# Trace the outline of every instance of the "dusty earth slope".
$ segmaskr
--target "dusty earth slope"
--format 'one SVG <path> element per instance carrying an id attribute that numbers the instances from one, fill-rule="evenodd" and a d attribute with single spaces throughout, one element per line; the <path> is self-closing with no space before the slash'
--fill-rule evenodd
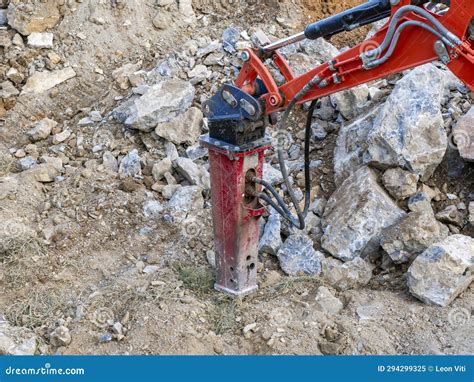
<path id="1" fill-rule="evenodd" d="M 285 253 L 303 258 L 308 253 L 290 245 L 295 235 L 277 216 L 267 216 L 259 263 L 260 292 L 241 300 L 230 299 L 212 290 L 214 260 L 206 154 L 196 146 L 198 136 L 206 130 L 198 108 L 221 84 L 234 79 L 239 67 L 238 51 L 251 45 L 253 33 L 261 29 L 274 39 L 299 31 L 306 22 L 331 14 L 361 1 L 182 1 L 168 0 L 0 1 L 0 353 L 57 354 L 474 354 L 474 307 L 472 239 L 474 235 L 474 170 L 469 158 L 469 135 L 472 95 L 438 64 L 422 68 L 417 77 L 439 85 L 437 94 L 401 75 L 320 101 L 314 117 L 312 154 L 313 208 L 303 239 L 318 251 L 318 271 L 287 271 Z M 433 293 L 454 299 L 442 307 L 433 304 L 429 288 L 415 283 L 420 268 L 430 286 L 441 276 L 436 264 L 425 265 L 420 260 L 448 236 L 456 240 L 450 253 L 455 258 L 451 290 Z M 284 52 L 300 71 L 311 67 L 364 38 L 368 29 L 330 41 L 288 49 Z M 146 99 L 158 85 L 157 95 L 183 100 L 173 118 L 151 113 L 146 121 L 132 112 L 129 103 Z M 296 189 L 302 186 L 301 161 L 303 111 L 296 112 L 286 143 Z M 392 144 L 397 158 L 381 155 L 387 127 L 394 126 L 397 119 L 402 137 L 412 134 L 411 126 L 422 126 L 415 145 Z M 336 207 L 361 195 L 388 202 L 348 211 L 348 217 Z M 364 241 L 376 245 L 369 254 L 351 250 L 343 243 L 347 231 Z M 268 168 L 278 185 L 282 184 L 273 151 L 268 152 Z M 340 213 L 343 224 L 356 224 L 339 233 L 331 229 Z M 369 170 L 374 183 L 357 184 L 357 174 Z M 380 211 L 393 219 L 374 230 Z M 409 88 L 414 108 L 402 103 Z M 411 222 L 395 226 L 410 211 Z M 355 261 L 340 258 L 348 250 Z M 160 88 L 172 80 L 175 87 Z M 370 234 L 357 231 L 363 225 Z"/>

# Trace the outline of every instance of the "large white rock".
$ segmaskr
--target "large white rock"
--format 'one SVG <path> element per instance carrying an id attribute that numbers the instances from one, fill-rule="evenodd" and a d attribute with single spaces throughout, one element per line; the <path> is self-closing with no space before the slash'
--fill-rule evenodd
<path id="1" fill-rule="evenodd" d="M 0 355 L 31 356 L 35 354 L 37 346 L 37 336 L 29 329 L 12 326 L 0 316 Z"/>
<path id="2" fill-rule="evenodd" d="M 398 166 L 402 167 L 419 175 L 424 180 L 428 179 L 442 160 L 447 148 L 447 136 L 441 111 L 441 105 L 445 92 L 447 80 L 444 72 L 436 68 L 432 63 L 417 68 L 410 72 L 398 82 L 394 90 L 384 104 L 368 137 L 368 149 L 364 159 L 368 163 L 384 168 Z"/>
<path id="3" fill-rule="evenodd" d="M 364 162 L 363 158 L 368 146 L 367 142 L 369 134 L 373 128 L 374 122 L 381 108 L 377 107 L 364 116 L 351 123 L 345 124 L 341 127 L 338 137 L 334 153 L 334 159 L 335 181 L 338 186 L 349 176 L 360 168 L 364 166 Z"/>
<path id="4" fill-rule="evenodd" d="M 318 275 L 321 271 L 321 262 L 324 258 L 324 255 L 313 248 L 314 242 L 307 236 L 299 234 L 289 236 L 278 252 L 277 255 L 282 269 L 286 274 L 294 276 L 299 275 Z"/>
<path id="5" fill-rule="evenodd" d="M 412 212 L 406 217 L 394 225 L 384 231 L 381 238 L 381 246 L 395 263 L 403 263 L 408 262 L 427 249 L 431 245 L 444 239 L 448 236 L 449 230 L 446 226 L 437 221 L 434 215 L 430 212 Z"/>
<path id="6" fill-rule="evenodd" d="M 183 113 L 191 106 L 195 95 L 195 88 L 188 82 L 177 79 L 170 79 L 154 85 L 140 97 L 133 98 L 116 108 L 113 112 L 114 117 L 119 121 L 129 127 L 143 131 L 151 132 L 160 123 L 169 122 Z"/>
<path id="7" fill-rule="evenodd" d="M 368 167 L 363 167 L 344 181 L 337 191 L 332 195 L 327 204 L 323 218 L 323 226 L 324 234 L 322 238 L 322 247 L 335 257 L 345 261 L 351 260 L 363 254 L 368 254 L 379 248 L 380 235 L 382 230 L 394 224 L 406 215 L 387 194 L 378 183 L 376 173 Z"/>
<path id="8" fill-rule="evenodd" d="M 28 36 L 27 41 L 28 46 L 34 48 L 42 48 L 49 49 L 53 48 L 53 40 L 54 36 L 52 33 L 46 32 L 33 32 Z"/>
<path id="9" fill-rule="evenodd" d="M 197 107 L 192 107 L 176 118 L 168 122 L 159 123 L 154 132 L 159 136 L 178 145 L 183 143 L 194 144 L 198 139 L 201 134 L 201 128 L 203 120 L 203 113 Z"/>
<path id="10" fill-rule="evenodd" d="M 70 66 L 61 70 L 51 71 L 36 72 L 31 76 L 28 79 L 25 85 L 22 90 L 22 95 L 27 94 L 35 94 L 42 93 L 76 76 L 75 72 Z"/>
<path id="11" fill-rule="evenodd" d="M 455 235 L 447 238 L 443 241 L 433 245 L 415 259 L 408 271 L 408 285 L 411 293 L 416 297 L 426 303 L 438 305 L 443 307 L 447 306 L 458 296 L 467 289 L 474 279 L 474 239 L 463 235 Z"/>

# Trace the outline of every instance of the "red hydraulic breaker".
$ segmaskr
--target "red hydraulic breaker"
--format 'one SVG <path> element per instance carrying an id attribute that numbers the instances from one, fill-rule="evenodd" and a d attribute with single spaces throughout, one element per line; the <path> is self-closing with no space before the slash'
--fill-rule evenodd
<path id="1" fill-rule="evenodd" d="M 261 178 L 264 159 L 264 151 L 269 147 L 265 144 L 250 147 L 242 151 L 227 145 L 223 146 L 217 141 L 212 142 L 212 139 L 207 139 L 200 142 L 209 149 L 210 170 L 212 187 L 212 197 L 217 277 L 214 289 L 236 296 L 243 296 L 257 290 L 257 261 L 259 234 L 258 219 L 264 214 L 265 210 L 256 196 L 256 192 L 260 191 L 261 186 L 256 184 L 253 180 L 256 176 Z"/>

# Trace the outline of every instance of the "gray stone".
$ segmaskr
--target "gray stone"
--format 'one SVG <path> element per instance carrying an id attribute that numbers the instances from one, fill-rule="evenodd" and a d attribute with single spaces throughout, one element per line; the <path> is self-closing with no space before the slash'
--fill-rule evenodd
<path id="1" fill-rule="evenodd" d="M 445 77 L 442 71 L 431 64 L 416 68 L 398 82 L 394 90 L 385 102 L 368 137 L 368 149 L 364 158 L 365 162 L 384 168 L 389 167 L 399 166 L 417 174 L 424 180 L 430 178 L 437 166 L 441 163 L 447 148 L 447 136 L 441 111 L 441 104 L 445 89 Z"/>
<path id="2" fill-rule="evenodd" d="M 370 132 L 373 128 L 375 120 L 381 108 L 376 108 L 366 115 L 355 121 L 349 124 L 344 124 L 341 128 L 338 136 L 334 153 L 334 167 L 336 184 L 339 185 L 353 173 L 364 166 L 363 156 L 368 148 L 367 140 Z"/>
<path id="3" fill-rule="evenodd" d="M 16 96 L 20 93 L 10 81 L 5 81 L 1 83 L 0 84 L 0 99 L 5 99 Z"/>
<path id="4" fill-rule="evenodd" d="M 186 154 L 189 159 L 193 160 L 193 161 L 198 159 L 205 158 L 208 154 L 208 150 L 198 144 L 193 146 L 189 146 L 186 150 Z"/>
<path id="5" fill-rule="evenodd" d="M 172 162 L 179 158 L 179 154 L 176 147 L 173 143 L 170 142 L 166 142 L 165 145 L 165 151 L 166 157 L 170 159 Z"/>
<path id="6" fill-rule="evenodd" d="M 445 226 L 437 221 L 432 213 L 422 212 L 413 212 L 399 222 L 385 230 L 382 234 L 381 239 L 381 246 L 387 253 L 393 262 L 397 264 L 409 262 L 432 245 L 446 238 L 449 233 L 449 229 Z"/>
<path id="7" fill-rule="evenodd" d="M 193 185 L 199 186 L 205 189 L 210 189 L 210 177 L 208 172 L 203 166 L 199 166 L 192 161 L 192 160 L 188 158 L 184 158 L 180 157 L 173 162 L 176 169 L 185 179 Z"/>
<path id="8" fill-rule="evenodd" d="M 201 128 L 203 120 L 203 114 L 197 107 L 192 107 L 171 121 L 160 123 L 156 126 L 155 133 L 159 136 L 178 145 L 183 143 L 194 144 L 201 134 Z"/>
<path id="9" fill-rule="evenodd" d="M 334 258 L 327 258 L 323 263 L 323 277 L 330 285 L 338 290 L 343 291 L 367 285 L 373 277 L 373 267 L 366 261 L 361 258 L 356 258 L 353 260 L 344 263 Z"/>
<path id="10" fill-rule="evenodd" d="M 105 151 L 103 155 L 103 166 L 108 170 L 113 172 L 117 172 L 119 168 L 117 159 L 115 157 L 111 152 L 107 151 Z"/>
<path id="11" fill-rule="evenodd" d="M 282 244 L 281 231 L 281 218 L 279 214 L 271 214 L 268 219 L 262 236 L 259 243 L 259 252 L 267 253 L 276 256 Z"/>
<path id="12" fill-rule="evenodd" d="M 284 179 L 282 174 L 281 171 L 275 168 L 269 164 L 268 163 L 264 163 L 263 168 L 263 180 L 271 184 L 272 185 L 277 185 L 282 183 Z"/>
<path id="13" fill-rule="evenodd" d="M 338 49 L 324 38 L 320 38 L 315 40 L 305 40 L 299 43 L 299 49 L 309 56 L 310 56 L 313 61 L 317 61 L 321 62 L 329 61 L 335 58 L 340 53 Z"/>
<path id="14" fill-rule="evenodd" d="M 52 143 L 55 145 L 57 145 L 69 139 L 72 134 L 72 131 L 68 129 L 66 129 L 60 133 L 53 135 L 52 139 Z"/>
<path id="15" fill-rule="evenodd" d="M 293 276 L 305 274 L 310 275 L 318 275 L 321 271 L 321 262 L 324 257 L 324 255 L 313 248 L 313 241 L 305 235 L 295 234 L 297 235 L 291 235 L 284 243 L 277 254 L 282 270 L 287 274 Z"/>
<path id="16" fill-rule="evenodd" d="M 44 32 L 33 32 L 28 36 L 27 41 L 27 45 L 30 47 L 43 49 L 41 48 L 52 49 L 53 47 L 53 40 L 54 36 L 52 33 Z"/>
<path id="17" fill-rule="evenodd" d="M 44 183 L 49 183 L 54 182 L 55 178 L 60 175 L 59 171 L 53 166 L 49 164 L 40 164 L 34 167 L 27 170 L 22 173 L 25 178 L 33 180 L 37 182 Z"/>
<path id="18" fill-rule="evenodd" d="M 227 27 L 224 31 L 222 35 L 223 45 L 223 49 L 228 52 L 232 54 L 236 52 L 235 46 L 240 39 L 240 33 L 237 29 L 232 27 Z"/>
<path id="19" fill-rule="evenodd" d="M 363 254 L 369 254 L 378 249 L 382 230 L 394 224 L 407 214 L 399 208 L 377 182 L 377 177 L 374 171 L 364 166 L 347 179 L 331 197 L 327 204 L 323 218 L 323 228 L 322 247 L 334 256 L 345 261 L 351 260 Z"/>
<path id="20" fill-rule="evenodd" d="M 346 90 L 341 91 L 330 96 L 333 104 L 339 111 L 343 117 L 347 120 L 351 120 L 358 116 L 362 112 L 367 108 L 368 104 L 369 90 L 367 85 L 361 85 L 354 88 Z"/>
<path id="21" fill-rule="evenodd" d="M 133 98 L 116 108 L 113 112 L 114 117 L 120 122 L 131 128 L 149 132 L 156 128 L 159 123 L 169 122 L 187 110 L 191 105 L 193 101 L 195 93 L 194 87 L 188 82 L 176 79 L 169 79 L 152 86 L 145 94 L 140 97 Z"/>
<path id="22" fill-rule="evenodd" d="M 427 193 L 423 192 L 419 192 L 409 198 L 408 205 L 409 210 L 413 212 L 424 212 L 433 213 L 433 210 L 431 204 L 431 199 L 429 195 Z"/>
<path id="23" fill-rule="evenodd" d="M 186 186 L 178 189 L 166 205 L 165 208 L 171 210 L 175 212 L 187 212 L 201 210 L 204 204 L 204 199 L 202 193 L 202 189 L 197 186 Z"/>
<path id="24" fill-rule="evenodd" d="M 397 200 L 403 200 L 413 195 L 417 192 L 417 187 L 419 176 L 415 174 L 403 170 L 399 168 L 395 168 L 393 169 L 389 169 L 383 174 L 382 181 L 385 187 L 390 194 Z"/>
<path id="25" fill-rule="evenodd" d="M 154 164 L 152 168 L 152 174 L 155 181 L 159 181 L 160 180 L 164 177 L 167 172 L 171 172 L 173 167 L 172 162 L 168 157 L 167 157 Z"/>
<path id="26" fill-rule="evenodd" d="M 29 329 L 21 327 L 13 327 L 0 316 L 0 355 L 25 356 L 31 356 L 35 355 L 37 346 L 37 337 L 35 333 Z"/>
<path id="27" fill-rule="evenodd" d="M 28 137 L 34 142 L 40 141 L 45 139 L 48 138 L 51 133 L 53 128 L 57 126 L 58 123 L 56 121 L 49 119 L 45 118 L 47 119 L 43 119 L 36 123 L 36 125 L 32 129 L 27 132 Z"/>
<path id="28" fill-rule="evenodd" d="M 460 118 L 453 130 L 453 140 L 457 147 L 462 158 L 467 161 L 474 162 L 474 128 L 473 130 L 474 122 L 474 106 L 471 106 L 468 112 L 464 116 Z"/>
<path id="29" fill-rule="evenodd" d="M 149 200 L 144 203 L 143 209 L 143 213 L 145 217 L 149 218 L 156 219 L 160 217 L 164 209 L 164 208 L 159 201 L 155 200 Z"/>
<path id="30" fill-rule="evenodd" d="M 7 10 L 5 9 L 0 9 L 0 26 L 4 26 L 7 25 L 8 20 L 7 17 Z"/>
<path id="31" fill-rule="evenodd" d="M 438 305 L 443 307 L 447 306 L 458 296 L 467 289 L 474 279 L 474 239 L 463 235 L 453 235 L 427 249 L 425 252 L 417 257 L 410 267 L 407 274 L 408 278 L 408 285 L 411 293 L 416 297 L 426 303 Z"/>
<path id="32" fill-rule="evenodd" d="M 320 141 L 324 140 L 327 136 L 328 134 L 324 127 L 318 121 L 314 121 L 311 126 L 311 138 L 316 141 Z"/>
<path id="33" fill-rule="evenodd" d="M 72 337 L 68 328 L 64 326 L 59 326 L 50 333 L 50 342 L 53 346 L 57 347 L 66 346 L 70 344 L 72 340 Z"/>
<path id="34" fill-rule="evenodd" d="M 318 288 L 317 294 L 315 300 L 317 308 L 325 313 L 329 315 L 337 315 L 343 308 L 343 303 L 336 297 L 332 294 L 328 288 L 322 286 Z"/>
<path id="35" fill-rule="evenodd" d="M 182 187 L 181 185 L 165 185 L 161 191 L 162 196 L 166 199 L 169 200 L 170 200 L 178 189 Z"/>
<path id="36" fill-rule="evenodd" d="M 456 206 L 452 205 L 447 207 L 442 211 L 436 214 L 436 218 L 440 221 L 447 224 L 452 224 L 459 227 L 462 226 L 463 220 L 463 218 L 461 214 L 458 210 Z"/>
<path id="37" fill-rule="evenodd" d="M 37 165 L 37 161 L 32 157 L 31 156 L 27 156 L 27 157 L 20 159 L 16 162 L 16 166 L 19 171 L 25 171 L 30 169 Z"/>
<path id="38" fill-rule="evenodd" d="M 141 167 L 140 158 L 138 152 L 138 150 L 134 149 L 125 156 L 120 163 L 119 170 L 119 174 L 126 177 L 135 177 L 141 175 Z"/>

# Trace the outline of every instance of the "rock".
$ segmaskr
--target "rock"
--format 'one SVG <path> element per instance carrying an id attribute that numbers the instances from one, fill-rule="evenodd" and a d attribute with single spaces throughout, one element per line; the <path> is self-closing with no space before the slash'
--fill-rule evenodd
<path id="1" fill-rule="evenodd" d="M 58 2 L 55 0 L 45 0 L 47 1 L 35 2 L 10 2 L 7 14 L 9 25 L 23 35 L 27 36 L 34 32 L 42 32 L 55 26 L 59 21 L 61 16 L 58 7 Z"/>
<path id="2" fill-rule="evenodd" d="M 53 166 L 49 164 L 40 164 L 28 170 L 23 172 L 22 175 L 26 178 L 42 183 L 47 183 L 54 182 L 55 178 L 60 175 L 59 171 Z"/>
<path id="3" fill-rule="evenodd" d="M 112 172 L 118 172 L 119 166 L 118 167 L 118 162 L 114 155 L 110 152 L 109 151 L 105 151 L 103 155 L 103 166 L 108 170 Z"/>
<path id="4" fill-rule="evenodd" d="M 1 83 L 0 84 L 0 99 L 5 99 L 16 96 L 20 93 L 10 81 L 5 81 Z"/>
<path id="5" fill-rule="evenodd" d="M 195 93 L 194 87 L 188 82 L 176 79 L 170 79 L 159 83 L 150 87 L 148 91 L 140 97 L 133 98 L 112 111 L 114 116 L 119 121 L 129 127 L 143 131 L 149 132 L 156 128 L 159 123 L 168 122 L 185 112 L 191 105 L 193 101 Z"/>
<path id="6" fill-rule="evenodd" d="M 223 47 L 224 50 L 232 54 L 236 52 L 236 48 L 235 47 L 237 43 L 240 39 L 240 33 L 237 29 L 232 27 L 227 27 L 224 31 L 222 35 Z"/>
<path id="7" fill-rule="evenodd" d="M 155 181 L 158 181 L 162 179 L 167 172 L 171 172 L 173 167 L 172 162 L 169 158 L 168 159 L 167 157 L 162 160 L 154 164 L 152 170 L 152 174 Z"/>
<path id="8" fill-rule="evenodd" d="M 45 163 L 52 166 L 59 172 L 63 172 L 63 162 L 60 158 L 43 155 L 42 157 L 41 155 L 40 161 L 41 163 Z"/>
<path id="9" fill-rule="evenodd" d="M 436 215 L 436 219 L 437 219 L 442 222 L 448 224 L 452 224 L 459 227 L 462 226 L 463 220 L 463 218 L 461 214 L 458 210 L 456 206 L 452 205 L 447 207 L 442 211 L 437 214 Z"/>
<path id="10" fill-rule="evenodd" d="M 467 161 L 474 162 L 474 128 L 473 130 L 474 122 L 474 106 L 471 106 L 468 112 L 462 117 L 458 121 L 456 125 L 453 129 L 453 140 L 457 147 L 462 158 Z"/>
<path id="11" fill-rule="evenodd" d="M 321 260 L 324 259 L 324 255 L 314 249 L 312 240 L 304 235 L 296 234 L 290 236 L 284 243 L 277 254 L 282 270 L 287 274 L 293 276 L 304 274 L 311 275 L 318 275 L 321 271 Z"/>
<path id="12" fill-rule="evenodd" d="M 384 174 L 382 178 L 382 182 L 389 193 L 397 200 L 403 200 L 413 195 L 417 192 L 417 187 L 419 176 L 415 174 L 403 170 L 399 168 L 395 168 L 393 169 L 388 169 Z"/>
<path id="13" fill-rule="evenodd" d="M 370 281 L 373 275 L 372 271 L 373 267 L 366 261 L 359 257 L 344 263 L 336 259 L 329 258 L 324 261 L 322 265 L 324 279 L 333 287 L 338 290 L 343 291 L 367 285 Z"/>
<path id="14" fill-rule="evenodd" d="M 19 85 L 24 81 L 24 75 L 21 73 L 15 68 L 11 67 L 8 71 L 6 75 L 8 79 L 14 83 L 14 84 Z"/>
<path id="15" fill-rule="evenodd" d="M 172 14 L 168 12 L 159 11 L 155 16 L 152 21 L 154 27 L 159 30 L 165 30 L 167 29 L 171 26 L 172 22 Z"/>
<path id="16" fill-rule="evenodd" d="M 202 189 L 197 186 L 187 186 L 179 188 L 172 197 L 168 202 L 165 207 L 166 209 L 171 210 L 175 212 L 182 212 L 197 211 L 202 209 L 204 204 L 204 199 L 202 193 Z"/>
<path id="17" fill-rule="evenodd" d="M 7 10 L 5 9 L 0 9 L 0 26 L 6 26 L 8 21 L 7 16 Z"/>
<path id="18" fill-rule="evenodd" d="M 354 88 L 346 90 L 341 91 L 330 96 L 332 104 L 337 108 L 343 117 L 347 120 L 351 120 L 358 116 L 363 110 L 367 107 L 368 103 L 369 90 L 367 85 L 361 85 Z"/>
<path id="19" fill-rule="evenodd" d="M 179 0 L 179 12 L 184 16 L 185 16 L 187 22 L 193 22 L 195 18 L 195 14 L 192 5 L 192 0 Z"/>
<path id="20" fill-rule="evenodd" d="M 205 65 L 199 64 L 200 65 L 196 65 L 193 69 L 188 72 L 188 76 L 191 80 L 191 84 L 195 85 L 201 83 L 205 80 L 211 77 L 212 73 Z"/>
<path id="21" fill-rule="evenodd" d="M 363 254 L 369 254 L 378 249 L 381 231 L 394 224 L 407 214 L 399 208 L 377 182 L 377 177 L 374 171 L 365 166 L 344 181 L 337 191 L 333 194 L 327 204 L 323 218 L 323 228 L 322 247 L 334 256 L 344 261 L 349 261 Z"/>
<path id="22" fill-rule="evenodd" d="M 162 188 L 161 193 L 164 199 L 170 200 L 178 189 L 182 187 L 181 185 L 167 185 Z"/>
<path id="23" fill-rule="evenodd" d="M 329 289 L 323 286 L 318 288 L 317 294 L 315 299 L 316 303 L 316 307 L 320 310 L 329 315 L 337 315 L 343 308 L 343 303 L 329 291 Z"/>
<path id="24" fill-rule="evenodd" d="M 201 128 L 203 120 L 203 113 L 197 107 L 191 107 L 190 109 L 176 118 L 168 122 L 160 123 L 156 126 L 155 133 L 159 136 L 178 145 L 185 143 L 187 143 L 191 145 L 195 143 L 201 134 Z"/>
<path id="25" fill-rule="evenodd" d="M 27 157 L 21 159 L 17 161 L 16 166 L 19 171 L 25 171 L 30 169 L 37 165 L 37 161 L 33 158 L 31 156 L 27 156 Z"/>
<path id="26" fill-rule="evenodd" d="M 279 214 L 273 214 L 269 216 L 262 236 L 259 243 L 259 252 L 267 253 L 276 256 L 282 244 L 281 233 L 281 219 Z"/>
<path id="27" fill-rule="evenodd" d="M 36 72 L 31 76 L 28 79 L 25 85 L 22 90 L 22 95 L 27 94 L 39 94 L 51 89 L 60 84 L 76 76 L 75 71 L 70 67 L 61 70 L 51 71 Z"/>
<path id="28" fill-rule="evenodd" d="M 323 62 L 332 60 L 340 53 L 338 49 L 324 38 L 320 38 L 315 40 L 305 40 L 299 43 L 299 49 L 309 56 L 310 56 L 313 61 Z"/>
<path id="29" fill-rule="evenodd" d="M 412 196 L 411 196 L 408 202 L 408 207 L 410 211 L 415 212 L 424 212 L 433 213 L 433 210 L 431 204 L 431 199 L 429 195 L 427 193 L 423 192 L 419 192 Z"/>
<path id="30" fill-rule="evenodd" d="M 37 337 L 35 333 L 29 329 L 21 327 L 13 327 L 6 321 L 0 317 L 0 355 L 25 356 L 31 356 L 35 355 L 37 347 Z"/>
<path id="31" fill-rule="evenodd" d="M 280 184 L 284 181 L 283 176 L 280 170 L 276 169 L 268 163 L 264 163 L 263 166 L 263 180 L 269 183 L 274 186 L 275 185 Z"/>
<path id="32" fill-rule="evenodd" d="M 145 203 L 143 207 L 143 213 L 147 218 L 151 218 L 156 219 L 160 217 L 164 209 L 164 207 L 158 201 L 154 200 L 150 200 L 146 202 Z"/>
<path id="33" fill-rule="evenodd" d="M 112 77 L 123 91 L 130 87 L 130 77 L 135 73 L 141 69 L 144 62 L 140 61 L 136 63 L 128 63 L 112 72 Z"/>
<path id="34" fill-rule="evenodd" d="M 27 40 L 27 44 L 29 47 L 42 49 L 43 48 L 48 49 L 52 49 L 53 47 L 53 40 L 54 36 L 52 33 L 42 32 L 33 32 L 28 36 Z"/>
<path id="35" fill-rule="evenodd" d="M 334 153 L 334 167 L 336 184 L 339 185 L 353 173 L 365 165 L 363 158 L 368 146 L 367 142 L 369 134 L 373 128 L 374 122 L 380 110 L 380 106 L 359 119 L 349 124 L 343 124 L 341 128 L 338 136 Z"/>
<path id="36" fill-rule="evenodd" d="M 177 171 L 189 182 L 194 185 L 200 186 L 205 189 L 210 189 L 210 177 L 208 171 L 204 167 L 196 165 L 191 159 L 187 158 L 180 157 L 174 161 L 174 165 Z"/>
<path id="37" fill-rule="evenodd" d="M 60 326 L 53 330 L 50 334 L 50 342 L 53 346 L 57 347 L 66 346 L 70 344 L 72 340 L 72 337 L 68 328 L 64 326 Z"/>
<path id="38" fill-rule="evenodd" d="M 469 223 L 474 226 L 474 202 L 470 202 L 469 207 Z"/>
<path id="39" fill-rule="evenodd" d="M 364 158 L 365 162 L 383 168 L 399 166 L 419 175 L 423 181 L 429 179 L 436 168 L 442 161 L 447 148 L 447 136 L 441 111 L 441 104 L 445 89 L 445 77 L 442 71 L 431 64 L 426 64 L 411 71 L 398 82 L 395 88 L 382 107 L 368 138 L 368 149 Z"/>
<path id="40" fill-rule="evenodd" d="M 59 144 L 66 141 L 67 140 L 71 137 L 72 131 L 68 129 L 67 129 L 59 133 L 54 135 L 52 139 L 52 143 L 55 145 Z"/>
<path id="41" fill-rule="evenodd" d="M 413 212 L 400 221 L 383 232 L 381 238 L 381 246 L 387 253 L 393 262 L 397 264 L 409 262 L 432 245 L 446 238 L 449 233 L 449 229 L 445 226 L 437 221 L 432 213 L 422 212 Z"/>
<path id="42" fill-rule="evenodd" d="M 186 150 L 186 154 L 188 158 L 194 161 L 198 159 L 205 158 L 208 154 L 208 150 L 204 147 L 203 147 L 198 144 L 195 145 L 191 146 L 189 146 Z"/>
<path id="43" fill-rule="evenodd" d="M 407 274 L 408 278 L 408 285 L 411 293 L 416 297 L 426 303 L 438 305 L 443 307 L 447 306 L 460 294 L 467 289 L 474 279 L 474 239 L 463 235 L 453 235 L 427 249 L 426 251 L 417 257 L 410 267 Z"/>
<path id="44" fill-rule="evenodd" d="M 141 175 L 141 167 L 140 158 L 138 152 L 138 150 L 134 149 L 125 156 L 120 163 L 119 170 L 119 174 L 126 177 L 135 177 Z"/>
<path id="45" fill-rule="evenodd" d="M 48 138 L 52 131 L 58 124 L 56 121 L 46 118 L 41 120 L 35 124 L 34 128 L 28 131 L 27 134 L 30 140 L 34 142 L 40 141 Z"/>

